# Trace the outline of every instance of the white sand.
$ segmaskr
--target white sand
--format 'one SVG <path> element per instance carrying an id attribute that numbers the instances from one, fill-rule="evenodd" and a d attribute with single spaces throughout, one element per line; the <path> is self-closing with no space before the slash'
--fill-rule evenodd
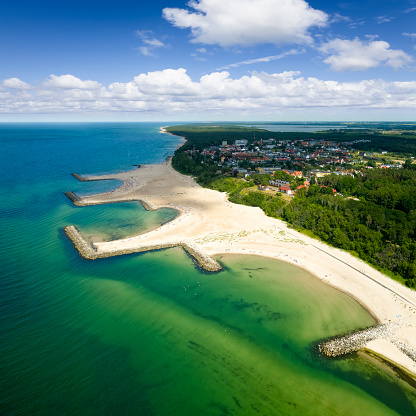
<path id="1" fill-rule="evenodd" d="M 112 192 L 94 196 L 81 198 L 87 203 L 111 202 L 112 200 L 137 199 L 145 200 L 156 207 L 171 207 L 176 209 L 182 214 L 174 220 L 148 233 L 111 242 L 94 243 L 99 252 L 136 248 L 153 244 L 185 242 L 210 256 L 221 253 L 250 254 L 269 257 L 288 262 L 305 269 L 323 281 L 354 297 L 382 323 L 392 321 L 403 320 L 403 325 L 396 332 L 398 339 L 416 350 L 416 293 L 385 276 L 368 265 L 345 252 L 328 246 L 288 228 L 284 222 L 266 216 L 260 208 L 249 207 L 230 203 L 224 193 L 202 188 L 191 178 L 178 173 L 167 162 L 159 165 L 145 165 L 134 171 L 100 177 L 124 180 L 124 185 Z M 416 363 L 388 341 L 378 340 L 368 344 L 369 348 L 416 374 Z"/>

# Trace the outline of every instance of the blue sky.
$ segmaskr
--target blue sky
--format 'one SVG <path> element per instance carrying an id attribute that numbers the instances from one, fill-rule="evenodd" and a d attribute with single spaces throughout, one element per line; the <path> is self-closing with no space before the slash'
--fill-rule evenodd
<path id="1" fill-rule="evenodd" d="M 416 120 L 416 0 L 315 1 L 295 0 L 257 0 L 129 1 L 22 1 L 16 0 L 0 4 L 0 121 L 97 120 L 168 121 L 185 120 L 288 120 Z"/>

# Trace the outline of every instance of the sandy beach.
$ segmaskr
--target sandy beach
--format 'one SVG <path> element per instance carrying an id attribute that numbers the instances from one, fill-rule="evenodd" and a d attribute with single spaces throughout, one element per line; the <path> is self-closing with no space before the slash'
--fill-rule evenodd
<path id="1" fill-rule="evenodd" d="M 125 250 L 139 251 L 143 247 L 159 245 L 186 244 L 204 255 L 212 256 L 227 253 L 264 256 L 293 264 L 306 270 L 321 280 L 353 297 L 362 305 L 382 324 L 390 322 L 397 323 L 392 344 L 389 339 L 381 339 L 370 342 L 365 346 L 416 375 L 416 362 L 397 347 L 400 343 L 416 350 L 416 293 L 392 280 L 348 253 L 331 247 L 301 234 L 291 229 L 282 221 L 268 217 L 258 208 L 238 205 L 228 202 L 226 194 L 200 187 L 192 178 L 180 174 L 172 168 L 170 161 L 156 165 L 144 165 L 133 171 L 101 176 L 88 176 L 87 179 L 118 179 L 123 181 L 123 185 L 112 192 L 80 198 L 82 204 L 99 204 L 127 200 L 142 200 L 146 208 L 155 209 L 163 207 L 175 208 L 180 213 L 174 220 L 148 233 L 109 242 L 94 242 L 97 253 L 110 253 Z"/>

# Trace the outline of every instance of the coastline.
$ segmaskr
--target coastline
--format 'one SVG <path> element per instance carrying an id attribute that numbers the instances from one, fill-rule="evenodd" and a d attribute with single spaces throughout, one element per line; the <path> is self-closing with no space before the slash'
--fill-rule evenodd
<path id="1" fill-rule="evenodd" d="M 165 127 L 161 127 L 159 131 L 164 134 L 168 134 L 172 136 L 178 137 L 180 139 L 180 143 L 177 145 L 177 149 L 178 149 L 183 146 L 186 142 L 186 141 L 185 137 L 181 136 L 177 136 L 167 131 L 166 128 L 169 126 L 163 126 Z"/>
<path id="2" fill-rule="evenodd" d="M 109 193 L 83 197 L 78 197 L 81 205 L 104 204 L 132 200 L 145 201 L 145 208 L 155 209 L 167 207 L 176 209 L 180 214 L 173 220 L 148 233 L 109 242 L 96 242 L 93 249 L 98 258 L 176 246 L 191 246 L 194 252 L 186 251 L 198 261 L 196 253 L 212 260 L 215 255 L 229 254 L 259 255 L 290 263 L 304 269 L 326 283 L 354 298 L 381 324 L 397 321 L 404 322 L 395 332 L 396 339 L 416 350 L 416 293 L 394 281 L 348 253 L 338 250 L 288 228 L 284 222 L 266 216 L 260 208 L 249 207 L 230 203 L 225 194 L 200 187 L 192 178 L 180 174 L 172 168 L 168 160 L 160 165 L 144 165 L 139 169 L 119 174 L 87 177 L 86 180 L 118 179 L 123 181 L 123 185 Z M 415 377 L 416 363 L 388 340 L 375 340 L 367 343 L 364 347 L 404 368 Z"/>

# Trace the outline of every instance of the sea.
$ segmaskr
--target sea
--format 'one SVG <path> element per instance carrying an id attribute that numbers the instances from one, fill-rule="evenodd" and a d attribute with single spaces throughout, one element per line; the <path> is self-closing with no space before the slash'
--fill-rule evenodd
<path id="1" fill-rule="evenodd" d="M 181 139 L 161 132 L 162 123 L 132 123 L 14 124 L 2 123 L 0 127 L 1 196 L 0 201 L 0 416 L 79 416 L 320 415 L 416 415 L 416 390 L 376 360 L 354 354 L 341 359 L 327 359 L 320 356 L 316 347 L 320 340 L 372 325 L 374 318 L 352 298 L 328 286 L 304 270 L 279 261 L 251 256 L 227 255 L 217 257 L 225 269 L 217 273 L 203 272 L 182 249 L 176 248 L 90 261 L 81 258 L 62 230 L 64 226 L 74 225 L 91 238 L 109 240 L 148 231 L 174 218 L 177 213 L 170 209 L 148 212 L 138 203 L 130 202 L 77 208 L 63 195 L 68 189 L 83 195 L 112 190 L 121 184 L 116 181 L 78 182 L 70 173 L 101 174 L 136 169 L 135 165 L 161 162 L 174 153 Z"/>

